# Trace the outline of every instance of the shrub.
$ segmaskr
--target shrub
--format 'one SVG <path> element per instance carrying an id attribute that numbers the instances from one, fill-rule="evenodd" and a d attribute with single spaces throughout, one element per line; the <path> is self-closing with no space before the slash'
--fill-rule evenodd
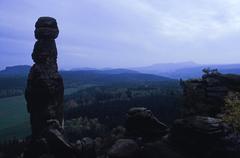
<path id="1" fill-rule="evenodd" d="M 223 120 L 233 128 L 235 132 L 240 132 L 240 93 L 234 92 L 236 93 L 230 92 L 226 98 L 225 99 L 225 104 L 224 111 Z"/>

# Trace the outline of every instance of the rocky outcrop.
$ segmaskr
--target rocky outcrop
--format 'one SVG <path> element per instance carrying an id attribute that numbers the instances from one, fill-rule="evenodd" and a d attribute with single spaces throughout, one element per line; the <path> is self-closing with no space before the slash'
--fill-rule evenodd
<path id="1" fill-rule="evenodd" d="M 138 145 L 134 140 L 130 139 L 120 139 L 115 142 L 115 143 L 108 152 L 108 154 L 109 158 L 135 158 L 139 157 L 139 147 Z"/>
<path id="2" fill-rule="evenodd" d="M 96 151 L 95 144 L 94 140 L 88 137 L 86 137 L 81 140 L 77 140 L 76 144 L 74 145 L 74 149 L 76 153 L 77 156 L 75 157 L 88 158 L 96 158 Z"/>
<path id="3" fill-rule="evenodd" d="M 128 113 L 126 123 L 126 133 L 125 137 L 117 140 L 107 153 L 110 158 L 135 158 L 133 157 L 142 158 L 156 158 L 160 157 L 169 158 L 213 158 L 211 157 L 225 158 L 229 157 L 236 158 L 240 155 L 240 144 L 239 146 L 240 138 L 232 130 L 232 129 L 221 120 L 216 118 L 203 116 L 195 116 L 179 119 L 176 120 L 170 130 L 153 115 L 151 111 L 145 108 L 131 108 Z M 150 138 L 150 134 L 152 134 Z"/>
<path id="4" fill-rule="evenodd" d="M 131 137 L 141 137 L 145 139 L 150 139 L 158 137 L 160 138 L 166 134 L 168 130 L 168 128 L 165 124 L 161 122 L 153 115 L 151 111 L 145 108 L 138 107 L 136 108 L 131 108 L 128 112 L 127 116 L 126 125 L 127 135 Z"/>
<path id="5" fill-rule="evenodd" d="M 182 82 L 184 98 L 185 102 L 184 103 L 184 114 L 185 116 L 198 115 L 211 116 L 215 117 L 217 114 L 221 113 L 222 108 L 224 105 L 224 99 L 230 91 L 240 91 L 240 76 L 238 75 L 224 74 L 219 73 L 217 70 L 212 70 L 207 69 L 203 70 L 205 73 L 202 77 L 201 79 L 193 79 Z"/>
<path id="6" fill-rule="evenodd" d="M 57 50 L 55 40 L 58 36 L 59 32 L 56 20 L 50 17 L 40 17 L 35 25 L 35 37 L 37 40 L 34 46 L 32 57 L 34 64 L 31 68 L 28 78 L 25 95 L 27 103 L 27 108 L 30 115 L 32 134 L 27 143 L 23 158 L 39 158 L 45 155 L 52 156 L 56 158 L 70 158 L 81 157 L 92 158 L 96 157 L 93 143 L 90 139 L 84 139 L 75 144 L 70 144 L 63 135 L 63 101 L 64 91 L 63 80 L 58 71 L 57 58 Z"/>
<path id="7" fill-rule="evenodd" d="M 50 120 L 54 120 L 58 122 L 59 126 L 62 126 L 63 116 L 63 97 L 64 91 L 63 80 L 58 72 L 57 59 L 57 50 L 55 40 L 59 33 L 56 20 L 50 17 L 40 17 L 35 25 L 35 36 L 37 40 L 35 44 L 33 49 L 32 58 L 35 63 L 32 67 L 29 74 L 28 78 L 26 91 L 25 95 L 27 103 L 27 109 L 30 114 L 32 134 L 32 137 L 36 138 L 40 136 L 43 131 L 49 126 Z"/>
<path id="8" fill-rule="evenodd" d="M 108 152 L 108 157 L 111 158 L 154 158 L 162 157 L 167 158 L 181 158 L 180 154 L 176 153 L 173 148 L 169 146 L 166 140 L 169 129 L 165 124 L 161 122 L 155 117 L 151 111 L 145 108 L 139 107 L 135 107 L 137 108 L 132 108 L 128 111 L 126 123 L 126 133 L 124 137 L 117 140 L 115 142 Z"/>
<path id="9" fill-rule="evenodd" d="M 195 157 L 208 158 L 214 157 L 223 158 L 229 157 L 234 158 L 238 157 L 240 153 L 239 137 L 233 133 L 233 131 L 220 119 L 213 118 L 211 117 L 195 116 L 190 118 L 180 119 L 176 120 L 170 133 L 169 141 L 181 151 L 187 153 L 185 154 L 191 155 Z"/>

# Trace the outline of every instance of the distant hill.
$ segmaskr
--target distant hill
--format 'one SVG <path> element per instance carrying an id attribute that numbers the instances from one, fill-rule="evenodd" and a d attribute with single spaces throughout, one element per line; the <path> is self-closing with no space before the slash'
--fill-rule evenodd
<path id="1" fill-rule="evenodd" d="M 134 77 L 141 77 L 135 80 L 138 81 L 144 79 L 142 78 L 148 79 L 152 79 L 158 77 L 157 80 L 166 80 L 170 78 L 175 79 L 181 79 L 198 78 L 202 76 L 202 70 L 205 68 L 218 69 L 220 73 L 228 74 L 226 73 L 235 74 L 240 74 L 240 64 L 234 64 L 202 65 L 191 62 L 183 62 L 181 63 L 175 63 L 155 64 L 150 66 L 142 67 L 127 69 L 122 68 L 114 69 L 110 68 L 102 69 L 90 68 L 86 67 L 73 69 L 69 71 L 60 71 L 60 72 L 67 83 L 68 81 L 73 79 L 72 76 L 76 81 L 76 79 L 82 82 L 84 79 L 84 83 L 89 81 L 93 82 L 94 81 L 109 82 L 114 80 L 115 82 L 121 78 L 122 81 L 130 81 L 130 77 L 132 82 Z M 4 70 L 0 71 L 0 78 L 13 77 L 9 79 L 14 81 L 16 77 L 25 77 L 21 80 L 26 80 L 27 75 L 31 67 L 27 65 L 20 65 L 7 67 Z M 117 76 L 111 76 L 115 74 Z"/>
<path id="2" fill-rule="evenodd" d="M 228 64 L 226 65 L 202 65 L 200 66 L 187 68 L 179 69 L 173 72 L 165 73 L 159 73 L 160 76 L 164 76 L 176 79 L 182 78 L 183 79 L 196 78 L 200 78 L 202 75 L 202 70 L 205 68 L 218 69 L 219 72 L 225 74 L 240 74 L 240 64 Z"/>
<path id="3" fill-rule="evenodd" d="M 127 74 L 136 73 L 140 73 L 140 72 L 133 70 L 121 68 L 115 68 L 117 69 L 111 68 L 97 69 L 95 68 L 83 67 L 81 68 L 76 68 L 69 70 L 72 71 L 76 71 L 74 72 L 79 71 L 90 71 L 98 73 L 109 74 L 118 74 L 129 73 Z"/>
<path id="4" fill-rule="evenodd" d="M 173 79 L 156 75 L 150 74 L 144 74 L 133 70 L 123 69 L 109 69 L 105 70 L 90 70 L 60 71 L 61 74 L 64 80 L 64 84 L 65 88 L 74 88 L 86 85 L 104 85 L 119 84 L 117 85 L 126 84 L 143 84 L 151 82 L 173 81 Z M 27 76 L 30 70 L 30 66 L 25 65 L 19 66 L 8 67 L 4 70 L 0 71 L 0 98 L 4 97 L 9 96 L 21 95 L 23 93 L 26 86 Z"/>
<path id="5" fill-rule="evenodd" d="M 15 66 L 7 67 L 3 70 L 0 71 L 0 98 L 4 98 L 4 97 L 20 95 L 23 93 L 26 85 L 27 75 L 30 69 L 30 66 L 26 65 L 18 65 L 20 66 Z"/>
<path id="6" fill-rule="evenodd" d="M 138 71 L 127 69 L 120 68 L 114 69 L 108 68 L 110 69 L 100 69 L 84 67 L 82 68 L 75 68 L 68 71 L 74 73 L 74 72 L 78 73 L 80 72 L 85 73 L 108 74 L 132 74 L 139 73 Z M 32 66 L 26 65 L 18 65 L 16 66 L 9 66 L 5 68 L 6 69 L 0 71 L 0 77 L 3 76 L 17 76 L 21 75 L 22 76 L 26 76 L 28 74 L 31 67 Z M 64 70 L 59 72 L 64 72 L 68 72 Z"/>
<path id="7" fill-rule="evenodd" d="M 193 62 L 184 62 L 180 63 L 170 63 L 160 64 L 156 64 L 149 66 L 136 68 L 132 68 L 132 70 L 138 71 L 142 73 L 151 74 L 168 77 L 170 78 L 177 79 L 181 79 L 179 78 L 185 79 L 194 78 L 198 78 L 202 76 L 202 70 L 205 68 L 218 69 L 219 72 L 226 74 L 230 73 L 231 74 L 240 74 L 240 64 L 225 64 L 207 65 L 203 65 L 197 64 Z"/>
<path id="8" fill-rule="evenodd" d="M 200 65 L 193 62 L 181 62 L 179 63 L 164 63 L 156 64 L 144 67 L 140 67 L 130 68 L 133 70 L 138 71 L 142 73 L 146 73 L 160 75 L 158 74 L 164 73 L 168 73 L 173 72 L 179 69 L 188 68 L 196 67 Z"/>
<path id="9" fill-rule="evenodd" d="M 79 68 L 75 68 L 68 70 L 71 71 L 76 71 L 89 70 L 97 70 L 99 69 L 88 67 L 81 67 Z"/>
<path id="10" fill-rule="evenodd" d="M 140 72 L 132 70 L 127 69 L 123 69 L 117 68 L 119 69 L 114 69 L 102 70 L 102 73 L 111 74 L 135 74 L 140 73 Z"/>
<path id="11" fill-rule="evenodd" d="M 23 76 L 27 75 L 31 67 L 32 66 L 26 65 L 19 65 L 17 66 L 9 66 L 5 68 L 6 69 L 0 71 L 0 76 L 8 76 L 23 75 Z"/>
<path id="12" fill-rule="evenodd" d="M 113 70 L 106 70 L 102 71 L 96 70 L 83 71 L 85 70 L 79 71 L 62 71 L 60 72 L 64 78 L 65 86 L 75 84 L 105 84 L 103 85 L 110 84 L 129 83 L 133 84 L 137 84 L 147 82 L 148 82 L 168 81 L 173 80 L 166 77 L 159 76 L 157 75 L 149 74 L 137 73 L 139 72 L 123 69 L 115 69 L 117 70 L 111 69 Z"/>

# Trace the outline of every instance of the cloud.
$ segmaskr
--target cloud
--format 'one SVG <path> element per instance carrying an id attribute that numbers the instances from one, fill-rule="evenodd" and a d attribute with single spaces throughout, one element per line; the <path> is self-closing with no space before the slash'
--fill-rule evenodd
<path id="1" fill-rule="evenodd" d="M 20 53 L 19 49 L 26 51 L 24 54 L 31 53 L 33 45 L 25 44 L 21 44 L 15 40 L 34 42 L 33 30 L 36 19 L 40 16 L 52 16 L 57 19 L 60 29 L 60 34 L 57 40 L 61 62 L 65 62 L 63 67 L 71 67 L 95 65 L 100 67 L 113 66 L 134 66 L 151 64 L 157 62 L 174 62 L 190 60 L 202 63 L 207 62 L 211 62 L 217 56 L 219 62 L 235 62 L 238 56 L 236 51 L 240 49 L 236 43 L 239 39 L 240 29 L 240 0 L 172 0 L 165 1 L 153 0 L 121 0 L 117 1 L 109 0 L 49 0 L 34 1 L 30 0 L 2 0 L 0 3 L 0 34 L 1 38 L 0 43 L 2 50 L 7 51 L 7 47 L 11 47 L 11 53 L 15 51 Z M 16 48 L 11 46 L 16 45 Z M 7 60 L 2 58 L 0 60 Z"/>
<path id="2" fill-rule="evenodd" d="M 160 4 L 158 5 L 152 5 L 152 8 L 155 9 L 155 15 L 152 15 L 155 23 L 156 29 L 161 34 L 173 38 L 184 40 L 191 39 L 189 40 L 201 39 L 203 40 L 208 39 L 212 39 L 221 38 L 230 34 L 239 33 L 240 25 L 240 10 L 239 12 L 240 5 L 240 1 L 234 0 L 214 0 L 210 1 L 206 0 L 190 1 L 191 0 L 173 1 L 169 1 L 173 3 L 168 3 L 164 6 Z M 168 10 L 160 10 L 165 7 L 170 9 Z"/>

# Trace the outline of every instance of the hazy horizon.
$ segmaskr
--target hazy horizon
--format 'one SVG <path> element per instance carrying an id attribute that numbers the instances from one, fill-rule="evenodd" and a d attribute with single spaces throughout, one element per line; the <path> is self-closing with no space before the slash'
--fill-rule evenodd
<path id="1" fill-rule="evenodd" d="M 231 65 L 240 65 L 240 63 L 226 63 L 222 64 L 220 63 L 216 63 L 202 64 L 190 61 L 187 61 L 183 62 L 167 63 L 158 63 L 147 65 L 138 66 L 134 67 L 97 67 L 91 66 L 93 67 L 81 66 L 77 67 L 63 68 L 58 68 L 61 70 L 69 70 L 86 69 L 95 69 L 99 70 L 114 69 L 132 69 L 132 70 L 141 68 L 145 68 L 158 65 L 164 65 L 185 64 L 193 64 L 193 66 L 188 66 L 190 65 L 185 66 L 185 68 L 197 67 L 206 66 L 215 66 L 220 65 L 218 66 Z M 13 65 L 7 65 L 1 68 L 0 67 L 0 71 L 4 70 L 8 67 L 23 66 L 33 66 L 30 64 L 17 64 Z M 214 68 L 218 68 L 216 67 L 211 67 Z M 177 68 L 175 65 L 176 69 L 178 69 Z M 182 69 L 183 68 L 178 68 L 180 69 Z"/>
<path id="2" fill-rule="evenodd" d="M 67 1 L 53 0 L 46 0 L 38 1 L 24 0 L 20 1 L 14 0 L 1 0 L 0 5 L 0 69 L 4 69 L 6 66 L 21 65 L 32 65 L 31 55 L 35 41 L 34 34 L 34 25 L 39 16 L 51 16 L 57 19 L 60 32 L 58 39 L 56 40 L 59 54 L 58 61 L 60 69 L 67 69 L 83 67 L 100 68 L 122 68 L 139 67 L 162 63 L 174 63 L 190 61 L 200 64 L 234 64 L 239 63 L 240 55 L 239 51 L 240 47 L 238 43 L 240 40 L 240 0 L 198 0 L 194 1 L 186 0 L 181 1 L 173 0 L 166 1 L 150 0 L 126 0 L 118 1 L 104 0 L 100 1 L 96 0 L 71 0 Z"/>

